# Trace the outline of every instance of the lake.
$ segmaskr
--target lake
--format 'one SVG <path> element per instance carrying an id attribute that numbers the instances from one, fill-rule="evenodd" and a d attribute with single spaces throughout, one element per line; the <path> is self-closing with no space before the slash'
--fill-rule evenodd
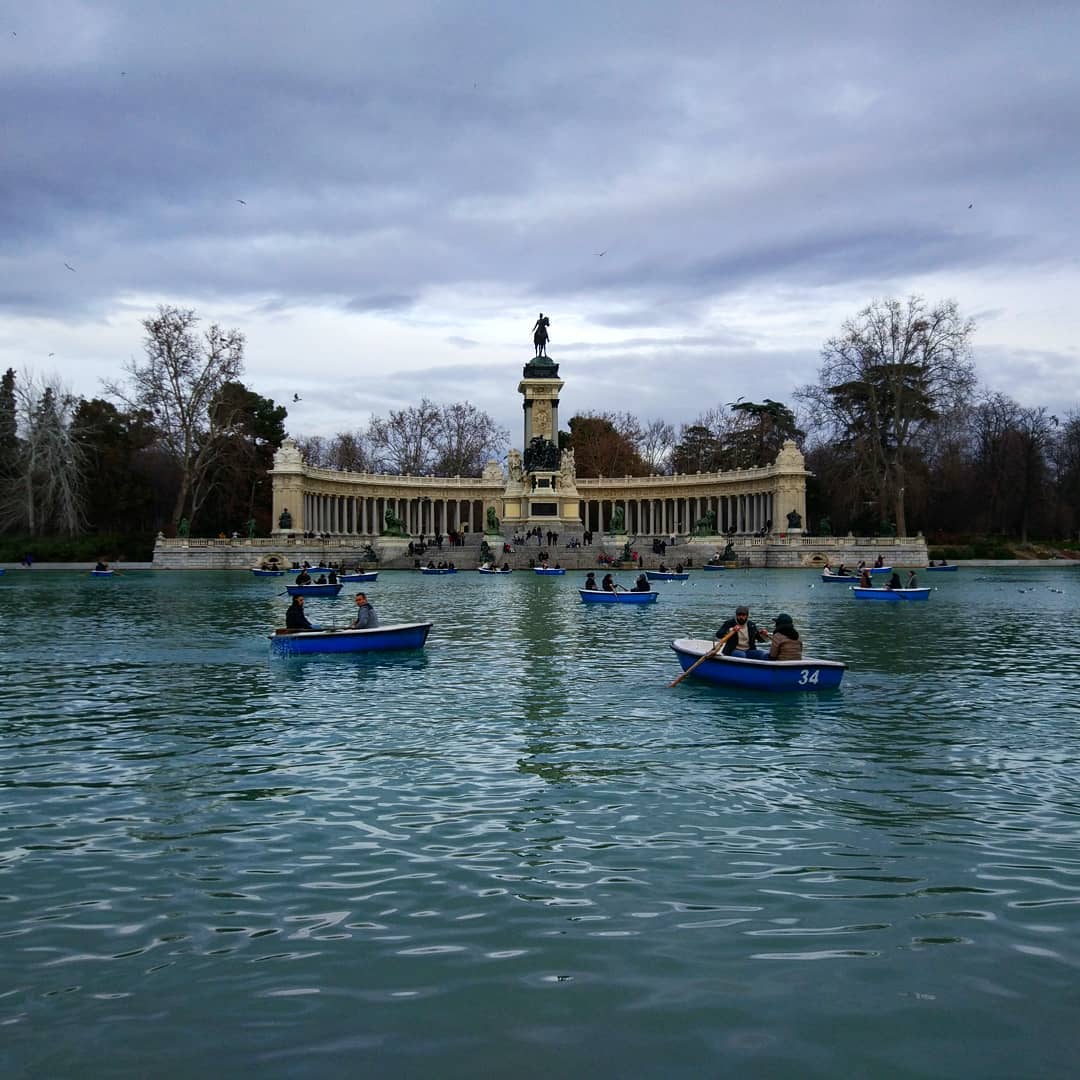
<path id="1" fill-rule="evenodd" d="M 0 650 L 7 675 L 0 711 L 0 1015 L 3 1076 L 437 1076 L 1072 1077 L 1080 1044 L 1080 667 L 1075 638 L 1080 570 L 1016 568 L 920 575 L 935 590 L 927 604 L 864 603 L 810 571 L 695 571 L 688 583 L 655 583 L 661 599 L 648 607 L 581 604 L 576 590 L 584 576 L 382 573 L 366 590 L 383 622 L 434 619 L 426 650 L 416 654 L 271 658 L 266 633 L 283 622 L 282 581 L 237 573 L 131 572 L 109 579 L 35 569 L 0 576 Z M 776 696 L 670 681 L 680 673 L 670 640 L 711 634 L 741 601 L 764 627 L 790 612 L 811 654 L 849 663 L 841 690 Z M 335 601 L 307 601 L 313 622 L 351 619 L 353 585 Z"/>

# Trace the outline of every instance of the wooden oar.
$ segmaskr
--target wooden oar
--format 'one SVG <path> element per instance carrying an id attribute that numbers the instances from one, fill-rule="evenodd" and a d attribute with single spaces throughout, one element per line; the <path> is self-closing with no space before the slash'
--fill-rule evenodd
<path id="1" fill-rule="evenodd" d="M 738 632 L 738 626 L 731 630 L 722 638 L 718 642 L 710 651 L 704 654 L 669 684 L 668 689 L 677 685 L 690 674 L 704 661 L 713 657 L 720 651 L 725 643 Z"/>

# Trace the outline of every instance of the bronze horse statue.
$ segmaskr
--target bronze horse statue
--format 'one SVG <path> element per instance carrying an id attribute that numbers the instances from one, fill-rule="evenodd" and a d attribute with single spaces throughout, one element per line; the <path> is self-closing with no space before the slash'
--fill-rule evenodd
<path id="1" fill-rule="evenodd" d="M 547 328 L 550 324 L 550 320 L 541 312 L 533 328 L 534 332 L 533 337 L 536 357 L 546 356 L 546 347 L 549 337 Z"/>

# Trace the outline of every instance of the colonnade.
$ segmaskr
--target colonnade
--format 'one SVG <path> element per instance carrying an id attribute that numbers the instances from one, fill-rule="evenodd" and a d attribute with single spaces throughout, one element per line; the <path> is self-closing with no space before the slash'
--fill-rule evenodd
<path id="1" fill-rule="evenodd" d="M 367 497 L 306 492 L 303 496 L 303 522 L 305 531 L 338 535 L 376 536 L 383 531 L 387 509 L 403 522 L 406 531 L 411 535 L 442 533 L 453 531 L 475 532 L 482 529 L 484 518 L 484 501 L 476 499 L 454 499 L 427 497 Z"/>
<path id="2" fill-rule="evenodd" d="M 597 532 L 608 532 L 615 507 L 622 507 L 624 514 L 624 531 L 634 535 L 664 535 L 693 533 L 698 521 L 711 510 L 715 516 L 715 533 L 727 533 L 733 529 L 738 534 L 752 534 L 767 528 L 772 531 L 784 531 L 784 524 L 778 524 L 774 494 L 768 491 L 721 496 L 711 495 L 666 498 L 619 498 L 582 500 L 582 522 L 585 529 Z"/>

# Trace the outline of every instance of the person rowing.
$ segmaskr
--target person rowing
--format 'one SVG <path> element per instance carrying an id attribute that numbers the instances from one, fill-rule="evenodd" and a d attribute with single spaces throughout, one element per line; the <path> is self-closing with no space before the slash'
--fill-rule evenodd
<path id="1" fill-rule="evenodd" d="M 734 618 L 730 618 L 723 623 L 716 633 L 716 639 L 724 638 L 731 630 L 735 631 L 723 649 L 723 655 L 727 655 L 752 659 L 764 659 L 767 655 L 755 647 L 757 643 L 769 640 L 769 635 L 749 619 L 749 608 L 743 604 L 736 608 Z"/>

